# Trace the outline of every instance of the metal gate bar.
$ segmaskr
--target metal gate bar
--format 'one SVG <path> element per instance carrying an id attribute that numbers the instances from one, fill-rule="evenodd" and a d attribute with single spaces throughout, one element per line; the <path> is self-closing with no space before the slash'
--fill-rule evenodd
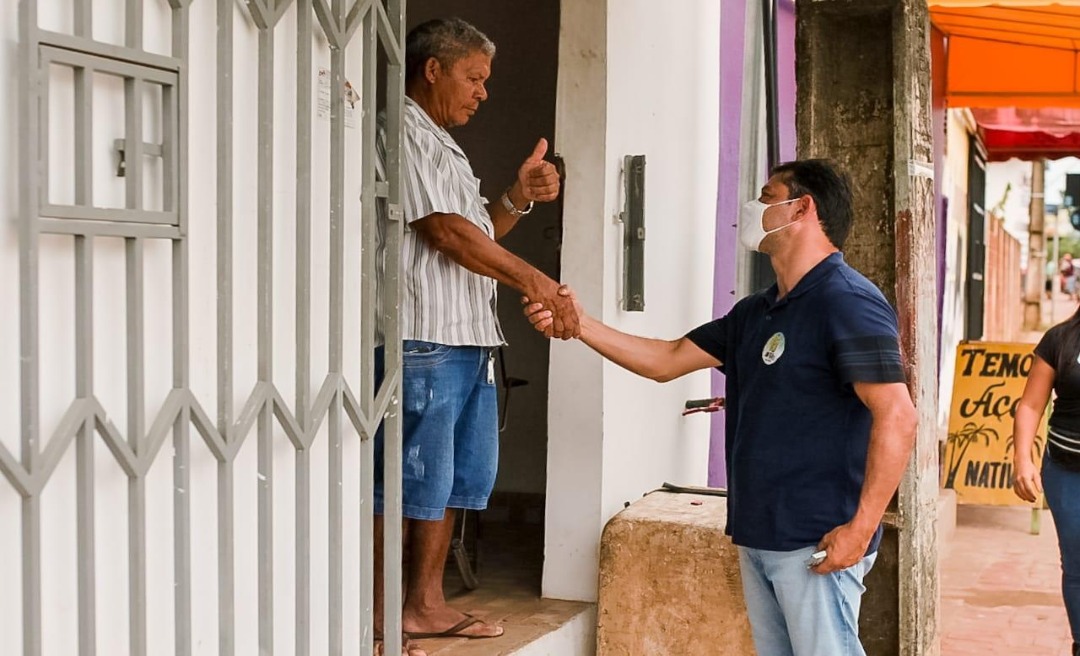
<path id="1" fill-rule="evenodd" d="M 232 134 L 233 94 L 233 3 L 228 0 L 217 0 L 217 83 L 216 87 L 217 207 L 217 354 L 219 362 L 232 363 L 234 359 L 232 344 L 233 309 L 232 226 L 233 193 L 231 172 L 234 168 Z M 235 652 L 234 518 L 232 499 L 234 495 L 234 473 L 231 459 L 220 458 L 218 464 L 218 498 L 229 501 L 218 506 L 219 655 L 232 656 Z M 217 429 L 227 447 L 232 447 L 234 435 L 231 429 L 233 418 L 233 371 L 231 365 L 218 368 L 217 393 Z"/>
<path id="2" fill-rule="evenodd" d="M 19 166 L 20 200 L 19 244 L 20 254 L 20 413 L 21 425 L 21 464 L 29 485 L 23 491 L 21 536 L 23 573 L 22 601 L 24 653 L 28 656 L 39 656 L 41 652 L 42 602 L 41 583 L 41 515 L 40 486 L 34 476 L 39 468 L 39 445 L 40 427 L 38 318 L 39 314 L 38 261 L 38 232 L 35 222 L 39 209 L 38 195 L 39 179 L 37 166 Z M 35 64 L 38 56 L 36 31 L 38 23 L 37 4 L 32 0 L 23 0 L 19 9 L 19 23 L 21 67 L 19 79 L 20 158 L 24 163 L 38 162 L 40 158 L 38 135 L 40 131 L 37 103 L 40 90 L 40 78 Z"/>
<path id="3" fill-rule="evenodd" d="M 401 159 L 400 150 L 403 127 L 405 67 L 405 0 L 388 0 L 386 6 L 376 2 L 374 9 L 378 11 L 378 34 L 383 50 L 387 55 L 386 124 L 386 182 L 374 185 L 379 196 L 385 195 L 390 221 L 386 231 L 384 274 L 386 283 L 381 308 L 385 333 L 385 353 L 384 390 L 400 390 L 402 351 L 398 320 L 400 292 L 401 252 L 404 225 L 400 194 Z M 400 570 L 403 523 L 397 519 L 402 516 L 402 416 L 394 398 L 388 412 L 383 404 L 376 411 L 385 418 L 384 509 L 384 561 L 383 582 L 385 617 L 384 628 L 386 654 L 400 654 L 401 614 L 403 598 Z M 365 97 L 375 96 L 374 84 L 365 85 Z M 364 126 L 366 132 L 372 128 L 370 123 Z"/>
<path id="4" fill-rule="evenodd" d="M 80 556 L 78 563 L 78 625 L 80 653 L 93 654 L 96 641 L 96 609 L 94 504 L 94 424 L 92 418 L 86 417 L 77 438 L 76 470 L 77 508 L 77 540 Z M 78 397 L 87 398 L 93 396 L 93 252 L 94 236 L 75 236 L 76 334 L 76 393 Z M 82 138 L 76 137 L 76 162 L 85 163 L 88 156 L 89 107 L 78 113 L 76 133 L 83 132 Z M 88 187 L 79 178 L 90 178 L 88 170 L 84 175 L 76 174 L 76 202 L 88 201 Z M 84 69 L 76 78 L 76 94 L 89 97 L 85 85 L 88 74 Z"/>
<path id="5" fill-rule="evenodd" d="M 295 303 L 296 358 L 295 387 L 297 419 L 306 434 L 312 428 L 308 411 L 309 401 L 311 354 L 310 328 L 311 258 L 311 208 L 312 152 L 310 136 L 312 132 L 311 76 L 312 68 L 312 0 L 297 0 L 297 59 L 296 76 L 298 129 L 296 136 L 297 186 L 296 190 Z M 310 656 L 310 611 L 311 585 L 309 568 L 299 565 L 310 561 L 310 518 L 306 510 L 310 507 L 311 472 L 310 453 L 307 449 L 297 450 L 295 463 L 296 479 L 295 485 L 296 507 L 295 527 L 296 535 L 296 625 L 295 648 L 296 656 Z"/>
<path id="6" fill-rule="evenodd" d="M 273 170 L 274 82 L 273 78 L 275 21 L 266 27 L 259 18 L 263 13 L 256 3 L 250 6 L 258 29 L 258 96 L 264 100 L 258 105 L 257 217 L 257 371 L 259 381 L 273 381 L 272 362 L 273 212 Z M 258 463 L 258 577 L 259 618 L 258 628 L 260 655 L 273 656 L 273 483 L 274 479 L 273 456 L 273 404 L 267 401 L 263 406 L 258 419 L 257 459 Z"/>
<path id="7" fill-rule="evenodd" d="M 173 472 L 174 560 L 174 628 L 176 656 L 192 656 L 192 568 L 190 483 L 190 429 L 192 418 L 190 403 L 185 402 L 180 408 L 173 423 Z M 164 206 L 177 208 L 180 234 L 186 237 L 188 225 L 188 120 L 187 105 L 189 78 L 189 67 L 183 67 L 179 72 L 174 99 L 169 95 L 163 97 L 163 118 L 165 142 L 165 171 Z M 173 343 L 172 382 L 174 389 L 190 391 L 190 345 L 188 329 L 190 301 L 189 277 L 190 265 L 190 247 L 188 239 L 172 239 L 172 333 Z M 190 26 L 189 0 L 168 0 L 172 11 L 171 36 L 171 55 L 181 61 L 188 62 Z M 177 173 L 173 176 L 170 167 L 175 167 Z"/>
<path id="8" fill-rule="evenodd" d="M 80 556 L 78 563 L 78 640 L 81 654 L 94 654 L 96 642 L 96 583 L 94 574 L 96 567 L 94 519 L 95 506 L 94 485 L 94 424 L 89 418 L 84 422 L 77 438 L 76 469 L 77 511 L 77 540 Z M 93 266 L 94 236 L 75 235 L 76 353 L 76 395 L 81 398 L 93 397 Z M 92 72 L 86 68 L 76 68 L 75 73 L 75 204 L 88 206 L 93 204 L 92 135 Z M 92 38 L 92 13 L 90 0 L 76 0 L 74 11 L 75 35 L 84 38 Z M 41 168 L 47 171 L 48 163 Z"/>
<path id="9" fill-rule="evenodd" d="M 330 203 L 329 256 L 330 278 L 329 290 L 330 302 L 328 367 L 336 379 L 334 398 L 328 417 L 330 443 L 329 456 L 328 496 L 331 511 L 329 531 L 330 573 L 329 606 L 330 612 L 329 633 L 329 649 L 332 656 L 341 655 L 343 648 L 343 592 L 342 569 L 343 502 L 342 498 L 343 470 L 341 433 L 342 421 L 341 407 L 343 403 L 341 379 L 343 359 L 344 189 L 345 128 L 343 103 L 332 103 L 330 111 Z M 333 0 L 332 9 L 335 29 L 327 31 L 331 46 L 330 90 L 332 96 L 344 87 L 344 45 L 335 37 L 345 26 L 345 6 L 343 0 Z"/>
<path id="10" fill-rule="evenodd" d="M 360 557 L 362 589 L 359 621 L 362 626 L 373 625 L 373 591 L 374 576 L 373 556 L 367 546 L 374 544 L 373 516 L 370 511 L 374 503 L 374 494 L 367 489 L 362 492 L 361 504 L 362 508 L 360 520 L 361 542 L 366 548 Z M 373 301 L 375 297 L 376 257 L 362 257 L 362 294 L 361 347 L 363 352 L 373 352 L 375 345 L 375 317 L 379 309 Z M 364 98 L 376 98 L 376 52 L 378 44 L 375 28 L 375 10 L 366 12 L 361 29 L 360 45 L 362 49 L 363 69 L 360 94 Z M 377 220 L 375 202 L 376 172 L 374 158 L 363 158 L 361 175 L 362 179 L 361 210 L 363 224 L 374 225 Z M 374 389 L 374 360 L 361 362 L 360 389 L 364 413 L 372 417 L 376 411 Z M 376 116 L 374 112 L 365 112 L 361 119 L 362 151 L 375 153 Z M 365 476 L 373 472 L 374 441 L 368 438 L 362 447 L 361 470 Z M 362 232 L 362 253 L 373 255 L 376 251 L 375 231 Z M 388 653 L 400 654 L 400 650 Z"/>

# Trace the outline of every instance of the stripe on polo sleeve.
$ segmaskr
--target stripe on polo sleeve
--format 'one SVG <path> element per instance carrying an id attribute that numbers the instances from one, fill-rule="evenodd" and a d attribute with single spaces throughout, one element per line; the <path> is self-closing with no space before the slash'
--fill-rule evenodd
<path id="1" fill-rule="evenodd" d="M 834 343 L 834 360 L 842 382 L 851 384 L 858 382 L 877 383 L 906 382 L 898 342 L 894 336 L 863 336 L 839 340 Z"/>

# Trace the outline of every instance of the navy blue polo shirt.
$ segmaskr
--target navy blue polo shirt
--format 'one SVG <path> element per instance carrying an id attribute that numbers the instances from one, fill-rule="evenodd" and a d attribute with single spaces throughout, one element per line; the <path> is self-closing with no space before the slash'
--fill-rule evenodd
<path id="1" fill-rule="evenodd" d="M 817 544 L 826 533 L 854 518 L 864 479 L 872 415 L 853 390 L 853 382 L 905 382 L 898 342 L 897 314 L 874 284 L 845 263 L 840 252 L 830 255 L 807 273 L 784 299 L 777 300 L 777 285 L 740 300 L 728 315 L 692 330 L 686 337 L 723 364 L 718 368 L 726 374 L 726 462 L 729 488 L 727 532 L 738 546 L 788 552 Z M 880 526 L 867 553 L 876 551 L 881 535 Z"/>

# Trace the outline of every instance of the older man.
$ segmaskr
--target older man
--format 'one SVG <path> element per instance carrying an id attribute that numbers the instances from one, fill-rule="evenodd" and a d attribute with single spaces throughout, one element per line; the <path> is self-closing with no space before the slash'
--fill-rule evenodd
<path id="1" fill-rule="evenodd" d="M 914 443 L 916 414 L 905 383 L 895 312 L 872 283 L 846 264 L 840 251 L 852 225 L 851 194 L 847 178 L 823 160 L 802 160 L 777 166 L 757 199 L 744 204 L 739 220 L 739 239 L 746 248 L 769 255 L 778 283 L 739 301 L 728 314 L 671 341 L 630 336 L 582 314 L 581 340 L 605 357 L 631 371 L 662 382 L 699 369 L 717 367 L 726 373 L 726 457 L 728 480 L 728 532 L 739 549 L 743 589 L 757 653 L 763 656 L 866 656 L 858 637 L 858 620 L 864 577 L 873 565 L 881 537 L 881 518 L 900 481 Z M 538 330 L 548 329 L 549 315 L 539 303 L 525 309 Z"/>
<path id="2" fill-rule="evenodd" d="M 484 509 L 496 478 L 498 438 L 492 349 L 504 342 L 496 314 L 496 280 L 539 300 L 554 310 L 554 331 L 564 339 L 578 335 L 578 318 L 572 302 L 558 294 L 559 284 L 497 243 L 537 203 L 556 199 L 560 183 L 553 165 L 544 160 L 548 143 L 541 138 L 503 194 L 492 203 L 483 198 L 468 159 L 447 130 L 466 124 L 487 98 L 486 86 L 496 48 L 486 36 L 462 19 L 427 21 L 409 32 L 406 43 L 406 91 L 402 156 L 402 207 L 407 224 L 403 247 L 401 322 L 403 345 L 403 509 L 408 560 L 403 621 L 403 630 L 413 638 L 452 636 L 487 638 L 501 636 L 502 628 L 448 607 L 443 594 L 442 580 L 457 509 Z M 381 572 L 383 441 L 376 437 L 376 569 Z M 376 624 L 381 627 L 383 612 L 382 585 L 376 589 Z M 379 131 L 380 170 L 385 164 L 385 132 Z M 384 258 L 385 239 L 380 238 L 378 258 Z"/>

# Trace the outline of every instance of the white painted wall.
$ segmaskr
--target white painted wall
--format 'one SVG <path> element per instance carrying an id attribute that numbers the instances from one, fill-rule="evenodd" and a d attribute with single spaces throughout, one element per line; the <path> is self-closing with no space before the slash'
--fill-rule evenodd
<path id="1" fill-rule="evenodd" d="M 653 337 L 674 338 L 711 319 L 713 254 L 718 146 L 719 7 L 709 0 L 678 3 L 659 10 L 655 3 L 639 0 L 629 2 L 563 3 L 557 133 L 568 167 L 562 278 L 576 288 L 587 311 L 622 331 Z M 699 372 L 664 386 L 642 379 L 600 359 L 580 344 L 552 344 L 549 424 L 548 504 L 544 596 L 589 600 L 596 598 L 598 549 L 602 525 L 625 504 L 667 481 L 700 485 L 706 482 L 709 421 L 700 415 L 680 417 L 685 399 L 710 396 L 708 372 Z M 646 311 L 639 313 L 622 312 L 622 227 L 613 219 L 622 208 L 622 163 L 624 155 L 646 154 Z"/>
<path id="2" fill-rule="evenodd" d="M 604 297 L 603 319 L 624 332 L 672 339 L 711 319 L 719 117 L 719 11 L 715 3 L 705 0 L 658 12 L 655 3 L 641 0 L 609 5 L 608 170 L 616 172 L 624 154 L 646 154 L 646 312 L 628 312 L 620 310 L 622 230 L 618 225 L 608 229 L 605 251 L 615 255 L 604 272 L 610 293 Z M 708 419 L 700 415 L 680 417 L 685 399 L 710 396 L 708 372 L 700 372 L 660 386 L 610 365 L 605 385 L 604 517 L 668 479 L 681 483 L 704 484 L 707 469 Z M 622 208 L 622 178 L 611 174 L 607 191 L 615 212 Z"/>
<path id="3" fill-rule="evenodd" d="M 946 234 L 946 255 L 941 337 L 941 352 L 938 415 L 939 432 L 942 437 L 947 431 L 949 413 L 954 376 L 956 347 L 964 336 L 964 309 L 966 301 L 966 274 L 968 219 L 967 215 L 968 193 L 969 123 L 965 118 L 968 114 L 966 110 L 947 110 L 947 123 L 946 163 L 941 190 L 948 200 Z"/>
<path id="4" fill-rule="evenodd" d="M 1003 216 L 1005 229 L 1025 243 L 1030 219 L 1031 185 L 1032 164 L 1018 159 L 1012 159 L 1004 162 L 991 162 L 987 164 L 986 191 L 986 201 L 988 214 L 992 212 Z M 1021 258 L 1022 263 L 1026 263 L 1026 253 Z M 1060 202 L 1060 193 L 1056 196 Z"/>
<path id="5" fill-rule="evenodd" d="M 217 415 L 216 282 L 216 2 L 191 2 L 189 182 L 191 264 L 190 293 L 191 388 L 211 418 Z M 255 271 L 257 106 L 255 29 L 237 3 L 235 58 L 234 310 L 235 314 L 234 411 L 238 413 L 256 381 Z M 0 253 L 0 301 L 8 315 L 0 324 L 0 443 L 19 458 L 18 199 L 19 155 L 17 101 L 17 2 L 0 2 Z M 295 7 L 277 27 L 275 108 L 274 241 L 274 382 L 288 403 L 295 398 L 294 358 L 295 60 Z M 73 444 L 47 485 L 42 504 L 44 655 L 77 654 L 75 460 Z M 127 478 L 99 439 L 96 450 L 97 649 L 100 654 L 128 654 Z M 71 237 L 41 237 L 41 435 L 46 440 L 74 398 L 74 273 Z M 196 653 L 217 653 L 217 463 L 192 429 L 191 454 L 193 643 Z M 126 432 L 123 240 L 98 239 L 95 254 L 95 392 L 117 427 Z M 171 440 L 166 441 L 149 476 L 147 506 L 149 654 L 173 652 L 173 500 Z M 256 439 L 249 435 L 237 460 L 235 484 L 236 653 L 257 653 Z M 275 430 L 274 501 L 275 639 L 282 653 L 292 653 L 294 624 L 294 450 L 280 430 Z M 146 424 L 152 423 L 171 383 L 171 262 L 169 242 L 146 244 Z M 312 385 L 318 387 L 327 371 L 328 300 L 329 120 L 315 120 L 312 283 Z M 0 478 L 0 627 L 0 654 L 22 653 L 20 499 L 6 480 Z M 316 439 L 312 453 L 311 574 L 312 653 L 327 653 L 327 442 L 325 433 Z M 345 373 L 356 390 L 359 370 L 359 179 L 360 131 L 347 129 Z M 347 430 L 343 455 L 345 462 L 344 563 L 346 651 L 359 649 L 359 521 L 359 440 Z M 95 94 L 95 192 L 99 204 L 115 206 L 123 197 L 111 145 L 123 123 L 122 85 L 113 84 Z M 71 91 L 62 94 L 64 75 L 54 75 L 53 177 L 70 182 L 71 118 Z M 123 43 L 123 0 L 94 0 L 94 36 L 113 43 Z M 149 50 L 169 54 L 168 3 L 146 0 L 146 38 Z M 57 31 L 71 31 L 70 2 L 41 0 L 41 24 Z M 319 66 L 329 67 L 328 47 L 317 37 L 313 79 Z M 359 47 L 350 49 L 347 77 L 360 82 Z M 152 140 L 160 126 L 151 119 L 146 140 Z M 54 198 L 72 198 L 68 191 L 54 186 Z"/>

